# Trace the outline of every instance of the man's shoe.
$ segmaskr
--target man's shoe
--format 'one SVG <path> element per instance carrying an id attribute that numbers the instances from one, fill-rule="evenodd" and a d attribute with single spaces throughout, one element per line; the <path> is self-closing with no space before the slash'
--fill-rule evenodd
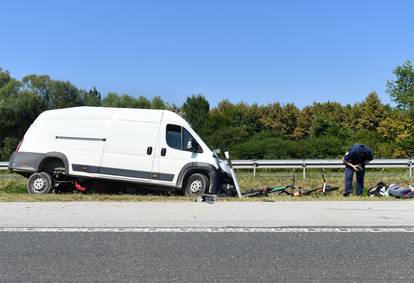
<path id="1" fill-rule="evenodd" d="M 350 193 L 349 192 L 345 192 L 343 195 L 343 197 L 349 197 Z"/>

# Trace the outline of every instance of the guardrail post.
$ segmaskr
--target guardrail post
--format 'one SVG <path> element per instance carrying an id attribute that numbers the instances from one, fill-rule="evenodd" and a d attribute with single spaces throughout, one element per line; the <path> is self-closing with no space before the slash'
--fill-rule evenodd
<path id="1" fill-rule="evenodd" d="M 413 160 L 410 160 L 409 165 L 409 176 L 411 179 L 412 175 L 412 173 L 413 169 L 412 171 L 413 167 Z"/>
<path id="2" fill-rule="evenodd" d="M 253 176 L 255 179 L 256 175 L 256 171 L 257 163 L 254 159 L 253 166 Z"/>
<path id="3" fill-rule="evenodd" d="M 303 166 L 302 164 L 303 168 L 303 178 L 305 181 L 306 177 L 306 164 L 304 160 L 303 162 Z"/>

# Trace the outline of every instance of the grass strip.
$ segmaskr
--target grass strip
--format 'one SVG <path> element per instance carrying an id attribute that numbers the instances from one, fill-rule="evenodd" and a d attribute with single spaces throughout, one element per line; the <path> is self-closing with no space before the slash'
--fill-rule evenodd
<path id="1" fill-rule="evenodd" d="M 0 201 L 129 201 L 133 202 L 148 201 L 184 201 L 182 202 L 194 201 L 194 199 L 182 196 L 126 194 L 84 194 L 80 193 L 66 194 L 31 195 L 27 193 L 25 186 L 26 182 L 25 178 L 16 175 L 8 174 L 1 174 L 0 183 Z M 368 201 L 377 200 L 385 201 L 397 199 L 392 197 L 386 198 L 370 197 L 366 196 L 365 192 L 363 196 L 353 196 L 346 198 L 342 198 L 344 178 L 337 174 L 326 175 L 328 184 L 341 187 L 338 191 L 335 191 L 326 196 L 315 194 L 310 196 L 292 197 L 283 195 L 279 196 L 248 198 L 239 199 L 237 198 L 220 198 L 220 201 L 260 201 L 264 202 L 283 201 L 310 201 L 315 200 L 322 201 L 343 201 L 366 200 Z M 292 181 L 290 175 L 270 174 L 258 174 L 255 178 L 251 174 L 244 172 L 238 173 L 238 179 L 243 192 L 252 189 L 256 189 L 275 186 L 282 186 L 290 184 Z M 397 172 L 394 174 L 385 174 L 384 176 L 372 175 L 367 174 L 365 181 L 366 187 L 370 187 L 381 181 L 388 184 L 395 183 L 403 185 L 414 183 L 414 178 L 409 178 Z M 311 174 L 306 180 L 300 179 L 295 182 L 296 187 L 313 188 L 322 186 L 322 179 L 320 174 Z"/>

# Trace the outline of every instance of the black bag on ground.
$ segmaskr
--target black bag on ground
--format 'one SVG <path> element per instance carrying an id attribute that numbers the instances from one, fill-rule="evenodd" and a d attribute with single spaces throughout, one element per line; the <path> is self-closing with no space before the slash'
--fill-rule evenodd
<path id="1" fill-rule="evenodd" d="M 383 182 L 379 182 L 374 186 L 368 189 L 367 195 L 372 197 L 375 196 L 381 197 L 383 196 L 387 196 L 387 194 L 388 186 Z"/>

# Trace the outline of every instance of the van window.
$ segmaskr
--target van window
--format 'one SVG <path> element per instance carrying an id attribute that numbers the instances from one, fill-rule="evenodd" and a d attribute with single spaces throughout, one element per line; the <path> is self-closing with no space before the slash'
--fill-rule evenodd
<path id="1" fill-rule="evenodd" d="M 183 129 L 183 149 L 187 149 L 187 145 L 190 140 L 195 143 L 195 140 L 194 139 L 188 131 L 184 128 Z"/>
<path id="2" fill-rule="evenodd" d="M 168 146 L 169 146 L 173 148 L 181 150 L 182 149 L 181 134 L 181 127 L 176 125 L 167 125 L 166 137 Z"/>
<path id="3" fill-rule="evenodd" d="M 166 138 L 168 146 L 175 149 L 187 151 L 193 151 L 187 149 L 188 142 L 191 140 L 193 144 L 192 145 L 196 148 L 198 153 L 202 153 L 203 152 L 201 148 L 196 141 L 189 132 L 189 131 L 182 127 L 181 126 L 169 124 L 168 126 L 167 124 L 166 134 Z"/>

